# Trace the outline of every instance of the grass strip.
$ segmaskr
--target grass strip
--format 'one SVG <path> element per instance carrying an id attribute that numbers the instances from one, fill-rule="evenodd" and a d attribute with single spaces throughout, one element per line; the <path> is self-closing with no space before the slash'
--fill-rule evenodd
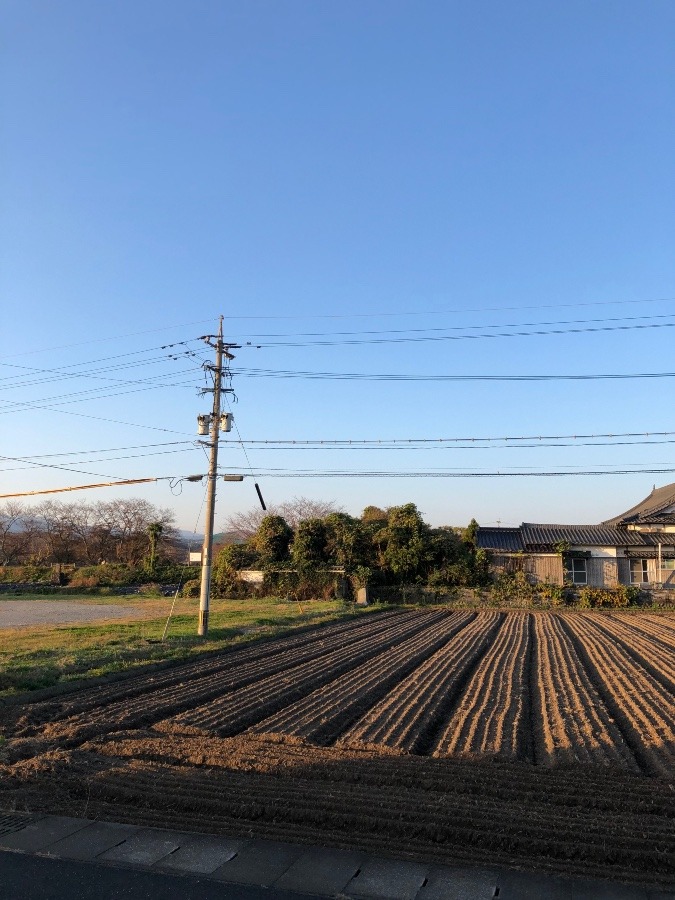
<path id="1" fill-rule="evenodd" d="M 215 600 L 211 603 L 208 638 L 196 636 L 199 600 L 184 599 L 177 602 L 165 641 L 161 640 L 171 603 L 165 599 L 140 601 L 136 596 L 130 600 L 117 597 L 115 603 L 129 606 L 129 617 L 96 624 L 68 624 L 28 626 L 0 630 L 0 698 L 7 700 L 29 692 L 41 691 L 96 677 L 115 677 L 151 664 L 164 664 L 186 660 L 199 654 L 210 653 L 246 642 L 369 612 L 337 600 L 304 602 L 301 612 L 297 603 L 271 598 L 239 600 Z"/>

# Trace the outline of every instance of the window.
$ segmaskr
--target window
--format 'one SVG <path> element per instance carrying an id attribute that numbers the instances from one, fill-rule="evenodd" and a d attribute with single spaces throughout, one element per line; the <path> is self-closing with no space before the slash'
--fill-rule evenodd
<path id="1" fill-rule="evenodd" d="M 576 584 L 587 584 L 587 562 L 585 558 L 568 557 L 565 562 L 565 570 L 566 580 Z"/>
<path id="2" fill-rule="evenodd" d="M 631 583 L 644 583 L 648 582 L 648 566 L 647 559 L 632 559 L 630 562 L 630 577 Z"/>
<path id="3" fill-rule="evenodd" d="M 670 559 L 662 559 L 661 566 L 661 570 L 675 570 L 675 558 Z"/>

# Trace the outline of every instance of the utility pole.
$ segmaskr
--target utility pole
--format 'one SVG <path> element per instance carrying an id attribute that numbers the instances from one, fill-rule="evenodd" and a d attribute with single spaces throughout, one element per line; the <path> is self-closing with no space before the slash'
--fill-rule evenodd
<path id="1" fill-rule="evenodd" d="M 209 437 L 210 457 L 207 488 L 205 533 L 202 554 L 201 584 L 198 635 L 205 637 L 208 632 L 209 609 L 211 581 L 213 534 L 215 508 L 218 452 L 220 429 L 230 431 L 231 416 L 222 416 L 226 423 L 221 423 L 221 393 L 230 393 L 232 388 L 222 388 L 223 360 L 224 356 L 228 361 L 234 358 L 229 350 L 240 346 L 235 344 L 224 344 L 223 339 L 223 318 L 221 314 L 218 334 L 213 344 L 211 336 L 204 337 L 205 342 L 216 350 L 215 365 L 205 367 L 213 372 L 214 387 L 205 391 L 213 391 L 213 404 L 211 416 L 199 416 L 200 431 L 210 417 Z"/>

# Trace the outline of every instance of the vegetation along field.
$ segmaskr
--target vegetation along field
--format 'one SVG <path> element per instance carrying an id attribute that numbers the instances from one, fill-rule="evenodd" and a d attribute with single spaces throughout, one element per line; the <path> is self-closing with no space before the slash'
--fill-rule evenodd
<path id="1" fill-rule="evenodd" d="M 0 806 L 57 811 L 134 823 L 364 848 L 450 863 L 506 865 L 664 885 L 675 882 L 675 614 L 647 613 L 451 611 L 431 608 L 378 612 L 311 628 L 47 699 L 7 704 L 0 710 L 3 732 Z"/>

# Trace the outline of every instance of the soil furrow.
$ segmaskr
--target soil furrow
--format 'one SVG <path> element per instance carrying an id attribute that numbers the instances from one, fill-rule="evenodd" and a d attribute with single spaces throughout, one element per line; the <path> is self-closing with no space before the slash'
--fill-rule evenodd
<path id="1" fill-rule="evenodd" d="M 282 679 L 290 677 L 288 673 L 311 666 L 320 671 L 323 665 L 330 665 L 334 659 L 348 660 L 376 654 L 380 648 L 393 645 L 444 617 L 443 612 L 427 613 L 404 616 L 402 622 L 394 624 L 383 633 L 369 634 L 345 646 L 341 643 L 326 649 L 323 642 L 294 651 L 286 658 L 280 654 L 267 661 L 261 653 L 261 658 L 250 662 L 236 671 L 227 670 L 209 679 L 194 679 L 192 683 L 173 685 L 163 690 L 149 692 L 133 701 L 121 701 L 101 709 L 44 725 L 39 731 L 39 737 L 33 738 L 30 733 L 27 740 L 13 742 L 12 752 L 18 756 L 33 755 L 54 744 L 72 747 L 96 735 L 119 729 L 147 725 L 209 701 L 216 707 L 222 696 L 257 682 L 267 674 L 267 680 L 278 675 Z"/>
<path id="2" fill-rule="evenodd" d="M 418 672 L 428 658 L 436 653 L 439 646 L 443 648 L 455 635 L 464 633 L 474 614 L 456 614 L 443 629 L 438 628 L 426 633 L 416 647 L 403 647 L 355 670 L 346 677 L 330 684 L 289 708 L 261 722 L 253 730 L 258 733 L 270 732 L 300 736 L 314 743 L 327 744 L 332 742 L 361 715 L 363 710 L 369 708 L 412 671 Z"/>
<path id="3" fill-rule="evenodd" d="M 536 705 L 539 712 L 539 728 L 535 729 L 536 759 L 546 765 L 570 765 L 576 762 L 591 762 L 608 766 L 618 765 L 633 771 L 639 771 L 639 766 L 582 664 L 569 637 L 562 628 L 560 620 L 552 615 L 537 615 L 534 620 L 537 637 L 537 696 Z"/>
<path id="4" fill-rule="evenodd" d="M 415 616 L 414 610 L 401 613 L 377 614 L 374 619 L 358 619 L 345 623 L 317 627 L 301 634 L 229 649 L 209 658 L 182 663 L 163 671 L 132 675 L 121 682 L 82 689 L 57 700 L 45 701 L 29 705 L 23 717 L 14 728 L 19 735 L 22 727 L 25 734 L 34 733 L 39 725 L 64 719 L 69 719 L 95 709 L 104 713 L 122 702 L 129 709 L 135 698 L 141 698 L 140 702 L 145 705 L 148 694 L 182 687 L 187 683 L 196 686 L 204 679 L 212 679 L 235 668 L 257 663 L 262 658 L 271 661 L 282 653 L 286 659 L 290 652 L 300 652 L 309 647 L 316 654 L 322 647 L 328 650 L 334 646 L 347 645 L 362 639 L 369 634 L 386 633 L 390 628 L 392 615 L 401 623 Z"/>
<path id="5" fill-rule="evenodd" d="M 591 621 L 590 626 L 611 640 L 620 642 L 623 650 L 630 656 L 656 680 L 675 697 L 675 650 L 672 654 L 659 642 L 631 627 L 615 620 L 602 617 Z"/>
<path id="6" fill-rule="evenodd" d="M 607 640 L 599 640 L 588 626 L 588 620 L 579 615 L 569 615 L 561 622 L 584 663 L 595 686 L 622 732 L 623 736 L 643 770 L 653 775 L 670 776 L 675 768 L 675 712 L 671 695 L 617 645 Z"/>
<path id="7" fill-rule="evenodd" d="M 417 753 L 426 753 L 433 744 L 434 738 L 456 701 L 467 678 L 492 640 L 501 620 L 500 615 L 494 612 L 482 613 L 462 631 L 452 639 L 421 667 L 400 683 L 341 737 L 341 745 L 379 745 Z"/>
<path id="8" fill-rule="evenodd" d="M 365 850 L 458 865 L 502 865 L 666 886 L 675 883 L 675 711 L 672 688 L 673 614 L 464 612 L 436 609 L 392 614 L 379 620 L 361 620 L 255 645 L 205 660 L 109 686 L 97 704 L 91 688 L 52 704 L 29 704 L 0 711 L 9 730 L 0 754 L 0 808 L 53 812 L 201 832 L 239 834 Z M 448 727 L 456 737 L 451 756 L 427 755 Z M 11 736 L 16 716 L 25 716 L 21 738 Z"/>
<path id="9" fill-rule="evenodd" d="M 302 702 L 318 688 L 346 675 L 349 683 L 362 672 L 364 664 L 369 671 L 383 670 L 379 679 L 397 677 L 397 667 L 404 664 L 413 667 L 426 655 L 447 639 L 447 634 L 455 630 L 456 614 L 449 614 L 444 621 L 435 621 L 422 631 L 417 630 L 405 640 L 378 646 L 371 641 L 365 643 L 360 653 L 349 656 L 339 653 L 277 675 L 230 694 L 222 701 L 184 713 L 164 725 L 169 731 L 187 726 L 225 736 L 234 734 L 266 719 L 278 711 L 298 702 Z M 340 717 L 348 714 L 348 707 L 339 706 Z M 323 714 L 325 719 L 327 708 L 323 705 Z M 351 673 L 354 668 L 357 673 L 356 677 Z"/>
<path id="10" fill-rule="evenodd" d="M 434 751 L 434 756 L 476 754 L 515 759 L 524 757 L 525 738 L 522 730 L 526 723 L 527 671 L 528 613 L 514 613 L 509 616 L 477 667 L 464 692 L 460 703 L 439 738 Z"/>
<path id="11" fill-rule="evenodd" d="M 666 652 L 671 653 L 675 652 L 675 633 L 667 632 L 664 628 L 662 623 L 657 624 L 645 618 L 633 616 L 622 616 L 619 614 L 613 614 L 610 618 L 619 622 L 639 632 L 648 636 L 657 642 Z"/>

